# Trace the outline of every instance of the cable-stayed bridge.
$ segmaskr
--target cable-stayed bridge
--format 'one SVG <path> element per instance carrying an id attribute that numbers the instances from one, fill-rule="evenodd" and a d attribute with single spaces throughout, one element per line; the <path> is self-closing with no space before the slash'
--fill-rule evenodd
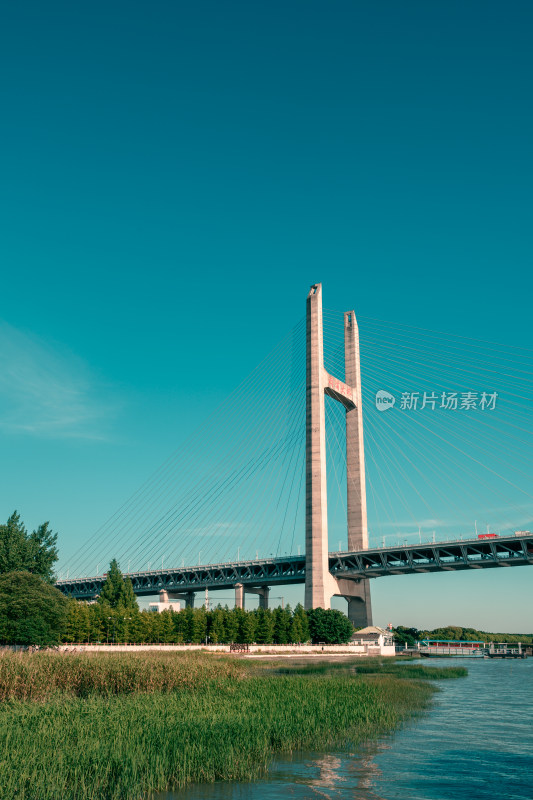
<path id="1" fill-rule="evenodd" d="M 307 607 L 328 607 L 332 595 L 345 596 L 351 621 L 363 625 L 371 620 L 369 577 L 531 564 L 533 543 L 530 533 L 514 536 L 514 528 L 532 527 L 527 423 L 530 406 L 526 351 L 455 337 L 443 342 L 433 333 L 394 326 L 392 337 L 383 334 L 384 323 L 375 323 L 372 338 L 359 349 L 359 331 L 353 310 L 341 315 L 324 311 L 319 283 L 308 294 L 306 318 L 201 427 L 66 564 L 69 574 L 57 583 L 63 591 L 79 598 L 95 597 L 104 582 L 98 566 L 117 556 L 139 596 L 164 591 L 193 604 L 196 591 L 234 588 L 236 605 L 243 605 L 245 593 L 255 592 L 266 606 L 270 586 L 304 582 Z M 455 541 L 467 512 L 500 531 L 499 537 Z M 423 546 L 428 527 L 445 531 Z"/>

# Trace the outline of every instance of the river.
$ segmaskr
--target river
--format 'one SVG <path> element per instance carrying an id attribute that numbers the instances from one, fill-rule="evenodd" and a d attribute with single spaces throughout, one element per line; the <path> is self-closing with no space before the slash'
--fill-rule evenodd
<path id="1" fill-rule="evenodd" d="M 466 679 L 434 681 L 441 691 L 436 694 L 431 708 L 392 735 L 351 751 L 299 754 L 274 762 L 264 779 L 251 783 L 221 783 L 191 787 L 185 790 L 161 795 L 161 800 L 304 800 L 487 800 L 531 800 L 533 796 L 533 660 L 446 659 L 432 660 L 431 665 L 467 666 L 469 673 Z"/>

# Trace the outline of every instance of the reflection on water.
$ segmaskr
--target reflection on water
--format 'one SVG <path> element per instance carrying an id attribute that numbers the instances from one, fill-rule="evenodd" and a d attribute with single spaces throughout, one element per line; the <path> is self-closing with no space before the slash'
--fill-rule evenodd
<path id="1" fill-rule="evenodd" d="M 291 798 L 325 798 L 329 800 L 346 797 L 357 798 L 372 798 L 372 800 L 381 800 L 377 794 L 371 791 L 373 777 L 380 771 L 372 757 L 386 745 L 379 743 L 359 748 L 357 753 L 344 752 L 318 755 L 310 753 L 284 762 L 278 762 L 268 777 L 277 783 L 275 794 L 265 796 L 279 799 L 283 794 Z"/>
<path id="2" fill-rule="evenodd" d="M 294 754 L 278 760 L 271 766 L 267 778 L 253 783 L 222 783 L 195 785 L 181 791 L 159 794 L 155 800 L 249 800 L 253 799 L 278 800 L 285 799 L 303 800 L 307 798 L 330 800 L 349 797 L 353 800 L 383 800 L 373 788 L 373 782 L 380 770 L 374 760 L 375 755 L 389 746 L 381 741 L 363 745 L 355 752 L 346 751 L 321 754 L 312 752 Z"/>
<path id="3" fill-rule="evenodd" d="M 275 761 L 265 779 L 252 783 L 203 785 L 161 795 L 156 800 L 288 800 L 320 800 L 473 800 L 531 800 L 533 793 L 533 659 L 514 661 L 480 660 L 467 662 L 468 678 L 436 682 L 441 689 L 431 710 L 405 726 L 393 736 L 358 747 L 356 751 L 298 754 Z M 441 666 L 459 662 L 439 661 Z"/>

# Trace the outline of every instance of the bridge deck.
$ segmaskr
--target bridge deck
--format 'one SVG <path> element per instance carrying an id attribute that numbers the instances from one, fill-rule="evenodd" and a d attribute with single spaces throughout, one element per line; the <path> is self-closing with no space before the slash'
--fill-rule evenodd
<path id="1" fill-rule="evenodd" d="M 354 580 L 383 576 L 502 567 L 533 565 L 533 533 L 489 539 L 473 539 L 369 549 L 362 551 L 329 553 L 329 571 L 336 577 Z M 135 594 L 139 596 L 155 595 L 162 590 L 179 593 L 232 588 L 238 583 L 257 587 L 305 583 L 305 556 L 287 556 L 229 563 L 129 573 Z M 105 580 L 105 575 L 57 581 L 56 585 L 64 594 L 80 599 L 90 599 L 98 595 Z"/>

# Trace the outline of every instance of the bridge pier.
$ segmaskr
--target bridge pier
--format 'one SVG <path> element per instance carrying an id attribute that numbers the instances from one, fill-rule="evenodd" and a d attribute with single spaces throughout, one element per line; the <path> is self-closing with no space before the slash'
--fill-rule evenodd
<path id="1" fill-rule="evenodd" d="M 241 582 L 235 585 L 235 608 L 239 608 L 244 609 L 244 586 Z"/>
<path id="2" fill-rule="evenodd" d="M 160 594 L 160 598 L 164 593 L 167 597 L 166 603 L 168 602 L 168 598 L 172 599 L 176 599 L 185 602 L 185 608 L 193 608 L 195 603 L 195 592 L 191 591 L 179 593 L 162 591 Z"/>
<path id="3" fill-rule="evenodd" d="M 255 594 L 259 595 L 259 607 L 266 610 L 269 606 L 269 597 L 270 587 L 252 587 L 246 586 L 241 583 L 235 584 L 235 608 L 245 608 L 245 594 Z"/>
<path id="4" fill-rule="evenodd" d="M 347 615 L 351 623 L 357 628 L 365 627 L 372 624 L 372 610 L 369 583 L 368 579 L 353 580 L 341 579 L 336 579 L 337 589 L 336 595 L 344 597 L 348 603 Z"/>
<path id="5" fill-rule="evenodd" d="M 259 595 L 259 607 L 267 610 L 269 606 L 269 597 L 270 587 L 246 587 L 245 591 L 249 593 L 254 593 Z"/>

